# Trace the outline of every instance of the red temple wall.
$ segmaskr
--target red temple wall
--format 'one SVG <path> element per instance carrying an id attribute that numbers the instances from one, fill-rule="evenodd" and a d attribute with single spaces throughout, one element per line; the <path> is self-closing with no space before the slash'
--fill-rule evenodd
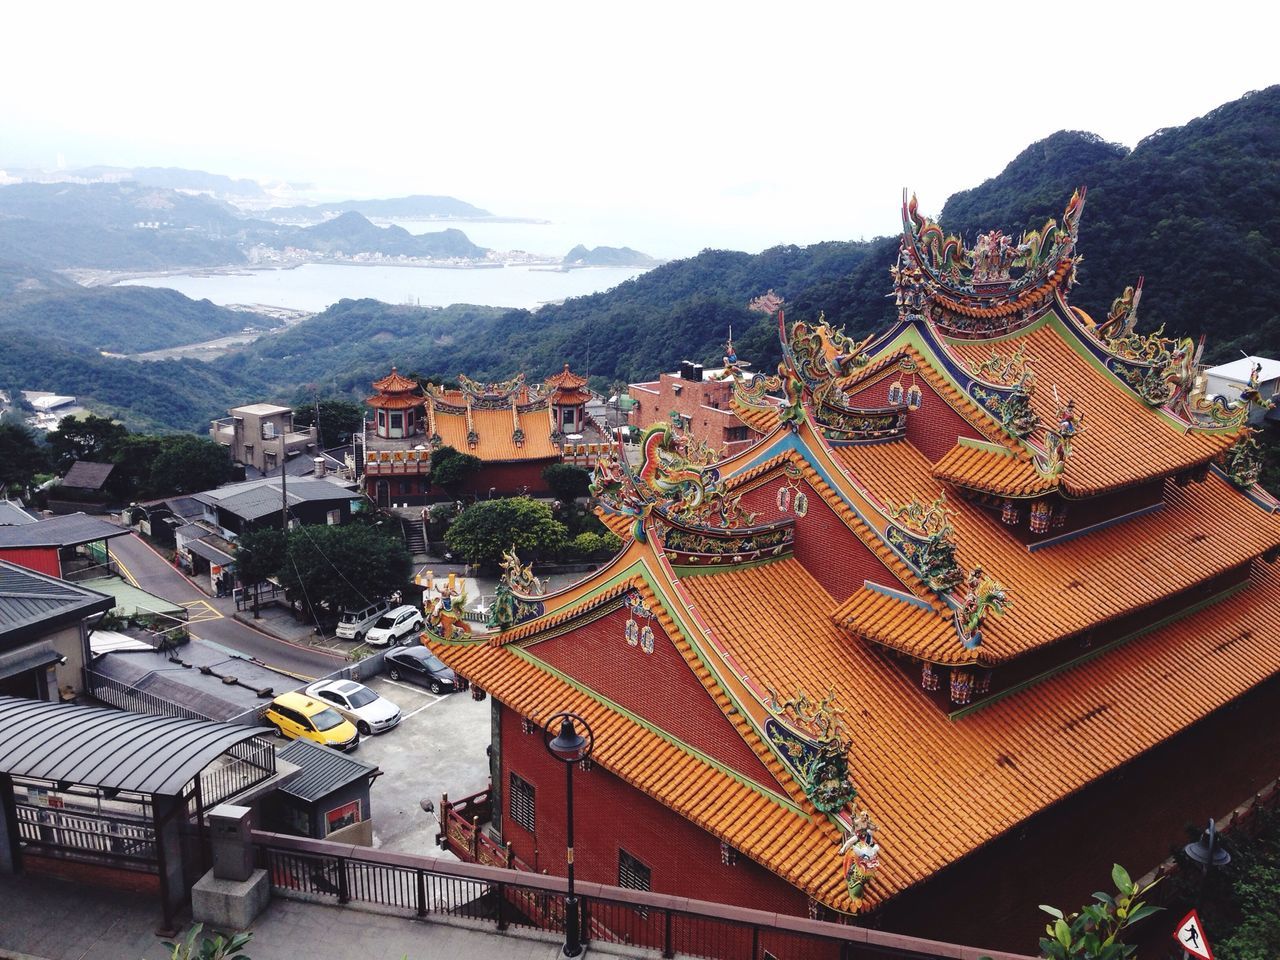
<path id="1" fill-rule="evenodd" d="M 921 389 L 921 405 L 907 414 L 907 439 L 934 463 L 954 447 L 959 436 L 980 440 L 986 439 L 949 405 L 942 398 L 927 381 L 917 375 L 914 382 Z M 850 396 L 847 402 L 852 406 L 883 406 L 889 403 L 888 394 L 890 384 L 900 380 L 905 391 L 912 385 L 913 377 L 895 369 Z"/>
<path id="2" fill-rule="evenodd" d="M 795 557 L 837 602 L 843 602 L 868 580 L 899 590 L 903 587 L 872 551 L 850 531 L 844 522 L 805 481 L 796 481 L 808 498 L 808 509 L 804 516 L 795 516 L 793 494 L 786 513 L 796 520 Z M 786 478 L 779 475 L 742 495 L 743 508 L 760 515 L 760 521 L 779 519 L 783 514 L 777 505 L 778 490 L 786 484 Z"/>
<path id="3" fill-rule="evenodd" d="M 657 619 L 636 618 L 638 628 L 648 624 L 655 633 L 654 652 L 646 655 L 638 644 L 630 647 L 623 632 L 630 615 L 623 608 L 558 637 L 528 647 L 531 654 L 736 771 L 772 789 L 781 789 L 767 768 L 737 732 L 677 650 Z"/>
<path id="4" fill-rule="evenodd" d="M 579 767 L 574 770 L 575 836 L 575 872 L 578 880 L 618 885 L 619 850 L 624 850 L 650 868 L 652 891 L 801 916 L 807 915 L 807 895 L 741 854 L 733 867 L 722 864 L 719 840 L 663 805 L 596 765 L 586 773 Z M 503 705 L 501 709 L 502 839 L 512 843 L 515 854 L 536 870 L 564 876 L 566 842 L 564 764 L 549 757 L 536 724 L 532 734 L 524 734 L 520 717 Z M 509 785 L 512 770 L 535 788 L 535 833 L 514 822 L 510 814 Z"/>

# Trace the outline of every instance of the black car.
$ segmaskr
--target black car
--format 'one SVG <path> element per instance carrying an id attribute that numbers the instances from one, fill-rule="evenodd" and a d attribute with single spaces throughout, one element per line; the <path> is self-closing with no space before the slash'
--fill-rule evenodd
<path id="1" fill-rule="evenodd" d="M 421 645 L 393 648 L 385 657 L 385 667 L 391 680 L 408 679 L 425 686 L 433 693 L 449 692 L 465 689 L 467 684 L 429 650 Z"/>

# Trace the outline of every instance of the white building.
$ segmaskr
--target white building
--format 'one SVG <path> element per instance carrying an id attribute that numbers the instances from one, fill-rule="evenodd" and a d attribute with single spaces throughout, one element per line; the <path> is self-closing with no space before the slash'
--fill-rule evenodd
<path id="1" fill-rule="evenodd" d="M 1248 356 L 1205 370 L 1207 397 L 1221 397 L 1230 402 L 1237 402 L 1247 385 L 1254 366 L 1260 365 L 1258 389 L 1263 399 L 1270 399 L 1280 391 L 1280 361 L 1262 357 Z M 1260 420 L 1265 412 L 1255 408 L 1250 420 Z M 1271 411 L 1270 417 L 1275 420 L 1277 411 Z"/>

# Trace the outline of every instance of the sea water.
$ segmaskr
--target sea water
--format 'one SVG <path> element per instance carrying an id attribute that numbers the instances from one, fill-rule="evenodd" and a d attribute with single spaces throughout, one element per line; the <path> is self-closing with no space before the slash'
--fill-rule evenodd
<path id="1" fill-rule="evenodd" d="M 207 299 L 216 304 L 255 304 L 318 312 L 341 299 L 371 298 L 394 304 L 411 303 L 426 306 L 444 306 L 461 303 L 533 309 L 542 304 L 606 290 L 645 271 L 639 268 L 593 267 L 562 272 L 523 265 L 471 269 L 311 263 L 290 269 L 270 269 L 208 275 L 174 275 L 126 280 L 122 283 L 174 289 L 195 300 Z"/>

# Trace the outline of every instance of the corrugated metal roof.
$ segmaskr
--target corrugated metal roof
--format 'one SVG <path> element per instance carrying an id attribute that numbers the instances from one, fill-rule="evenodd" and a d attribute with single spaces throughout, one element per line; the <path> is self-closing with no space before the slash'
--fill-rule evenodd
<path id="1" fill-rule="evenodd" d="M 280 479 L 276 477 L 230 485 L 193 495 L 197 501 L 216 505 L 241 518 L 251 521 L 281 509 Z M 291 505 L 307 501 L 335 501 L 360 499 L 358 495 L 338 484 L 325 479 L 302 478 L 288 482 L 286 494 Z"/>
<path id="2" fill-rule="evenodd" d="M 23 509 L 21 504 L 5 499 L 0 499 L 0 525 L 23 525 L 35 523 L 36 518 Z"/>
<path id="3" fill-rule="evenodd" d="M 139 714 L 114 709 L 0 697 L 0 727 L 6 734 L 0 745 L 0 771 L 10 774 L 148 794 L 177 795 L 191 779 L 233 745 L 265 733 L 260 727 Z"/>
<path id="4" fill-rule="evenodd" d="M 113 603 L 112 599 L 94 591 L 0 560 L 0 639 L 48 621 L 62 621 L 70 617 L 82 617 L 110 609 Z"/>
<path id="5" fill-rule="evenodd" d="M 277 757 L 299 767 L 299 773 L 284 784 L 280 789 L 305 801 L 314 801 L 358 780 L 380 775 L 379 768 L 327 747 L 302 740 L 294 740 L 287 746 L 277 751 Z"/>
<path id="6" fill-rule="evenodd" d="M 0 527 L 0 547 L 65 546 L 74 546 L 130 534 L 130 530 L 119 527 L 100 518 L 89 516 L 82 512 L 45 519 L 34 523 Z"/>

